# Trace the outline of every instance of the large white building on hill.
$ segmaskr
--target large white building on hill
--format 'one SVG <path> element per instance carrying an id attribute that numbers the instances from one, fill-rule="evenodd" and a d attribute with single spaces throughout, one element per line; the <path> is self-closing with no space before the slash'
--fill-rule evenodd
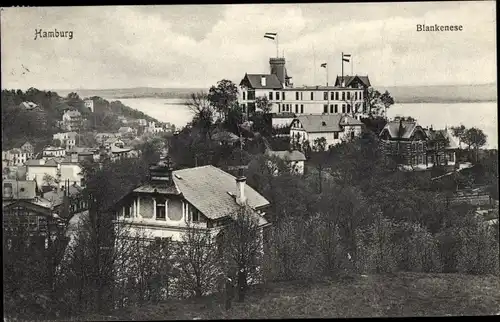
<path id="1" fill-rule="evenodd" d="M 251 112 L 257 110 L 256 97 L 266 97 L 270 104 L 272 114 L 278 119 L 281 114 L 292 113 L 296 116 L 314 114 L 348 114 L 353 115 L 367 113 L 366 95 L 367 89 L 371 86 L 368 76 L 337 76 L 334 86 L 327 86 L 323 85 L 294 87 L 285 67 L 285 58 L 270 58 L 270 74 L 246 74 L 240 82 L 239 95 L 239 102 L 243 107 L 245 111 Z M 287 125 L 292 121 L 293 117 L 288 120 Z M 273 126 L 278 124 L 274 121 Z"/>

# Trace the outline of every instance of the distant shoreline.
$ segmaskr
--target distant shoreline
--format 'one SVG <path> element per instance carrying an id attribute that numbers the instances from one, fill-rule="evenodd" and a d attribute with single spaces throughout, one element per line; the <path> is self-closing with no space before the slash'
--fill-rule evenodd
<path id="1" fill-rule="evenodd" d="M 432 97 L 416 98 L 407 98 L 399 99 L 395 96 L 395 103 L 407 104 L 410 103 L 494 103 L 498 101 L 495 99 L 456 99 L 436 98 Z M 149 98 L 154 99 L 158 99 L 187 100 L 190 98 L 184 97 L 171 97 L 154 96 L 144 95 L 140 96 L 136 95 L 134 96 L 129 96 L 117 97 L 109 98 L 114 100 L 127 99 L 147 99 Z M 186 105 L 186 102 L 169 102 L 170 105 Z"/>

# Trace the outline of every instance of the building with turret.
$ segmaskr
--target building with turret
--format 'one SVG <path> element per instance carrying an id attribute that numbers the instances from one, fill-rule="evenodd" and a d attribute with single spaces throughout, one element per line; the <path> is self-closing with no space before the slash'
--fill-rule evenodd
<path id="1" fill-rule="evenodd" d="M 239 85 L 239 102 L 247 113 L 251 113 L 257 110 L 256 101 L 257 97 L 264 97 L 268 100 L 273 118 L 273 127 L 283 123 L 282 116 L 286 114 L 291 115 L 285 125 L 289 125 L 295 116 L 307 114 L 347 114 L 353 116 L 357 116 L 367 113 L 365 98 L 368 89 L 371 85 L 367 76 L 345 76 L 342 81 L 337 78 L 335 86 L 316 85 L 295 87 L 292 82 L 285 65 L 285 57 L 280 58 L 269 58 L 270 72 L 265 74 L 245 74 Z M 274 123 L 274 119 L 281 120 Z"/>

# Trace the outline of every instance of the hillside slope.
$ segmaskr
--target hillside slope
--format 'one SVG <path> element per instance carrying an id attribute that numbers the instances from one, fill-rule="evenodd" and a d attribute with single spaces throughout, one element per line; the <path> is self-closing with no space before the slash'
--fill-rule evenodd
<path id="1" fill-rule="evenodd" d="M 478 276 L 455 274 L 402 273 L 394 275 L 379 275 L 361 276 L 351 280 L 325 280 L 318 282 L 290 282 L 274 283 L 267 286 L 260 286 L 252 290 L 244 303 L 233 303 L 233 307 L 228 311 L 224 310 L 223 298 L 215 296 L 191 301 L 171 301 L 162 304 L 137 307 L 130 307 L 107 319 L 147 320 L 192 319 L 197 318 L 206 319 L 307 318 L 370 317 L 486 315 L 500 314 L 500 282 L 498 276 Z"/>

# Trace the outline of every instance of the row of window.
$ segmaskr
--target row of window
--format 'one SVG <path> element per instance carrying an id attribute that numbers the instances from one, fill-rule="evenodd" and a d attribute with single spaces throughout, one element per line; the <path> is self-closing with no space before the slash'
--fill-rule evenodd
<path id="1" fill-rule="evenodd" d="M 336 100 L 338 101 L 341 97 L 341 100 L 351 100 L 351 92 L 348 92 L 342 91 L 340 97 L 339 92 L 330 92 L 330 96 L 330 100 Z M 354 92 L 353 100 L 361 100 L 362 98 L 362 93 L 360 92 Z M 329 92 L 324 92 L 324 100 L 328 100 L 328 94 Z"/>
<path id="2" fill-rule="evenodd" d="M 327 105 L 329 104 L 324 104 L 324 108 L 323 113 L 339 113 L 339 108 L 338 104 L 330 104 L 330 106 Z M 349 104 L 343 104 L 341 105 L 342 111 L 342 113 L 351 113 L 351 105 Z M 363 106 L 363 113 L 366 113 L 366 108 L 367 107 Z M 355 111 L 353 112 L 357 112 L 359 111 Z"/>
<path id="3" fill-rule="evenodd" d="M 158 198 L 156 202 L 156 220 L 161 220 L 165 221 L 166 219 L 166 210 L 167 208 L 166 203 L 166 199 L 162 198 Z M 188 212 L 189 219 L 187 219 L 193 222 L 199 222 L 200 220 L 200 214 L 198 210 L 194 209 L 192 209 L 192 210 Z M 130 218 L 131 216 L 132 209 L 132 205 L 130 205 L 125 207 L 125 212 L 124 217 L 126 218 Z M 171 215 L 169 213 L 169 218 L 170 220 L 174 220 L 176 221 L 181 219 L 177 217 L 179 216 Z M 187 206 L 186 208 L 186 212 L 188 210 Z"/>
<path id="4" fill-rule="evenodd" d="M 351 100 L 351 91 L 343 91 L 341 92 L 330 92 L 330 100 Z M 286 100 L 285 92 L 269 92 L 268 97 L 269 100 Z M 246 98 L 246 92 L 243 92 L 242 95 L 243 100 L 255 100 L 255 91 L 249 90 Z M 355 91 L 352 97 L 355 100 L 362 100 L 362 92 Z M 295 92 L 295 100 L 303 100 L 303 92 Z M 310 92 L 310 100 L 314 100 L 314 92 Z M 324 92 L 324 100 L 328 100 L 328 92 Z"/>
<path id="5" fill-rule="evenodd" d="M 292 108 L 293 104 L 282 104 L 282 105 L 278 103 L 278 113 L 285 112 L 292 112 Z M 304 113 L 304 106 L 302 103 L 300 106 L 300 111 L 299 108 L 299 104 L 295 104 L 295 113 Z"/>

